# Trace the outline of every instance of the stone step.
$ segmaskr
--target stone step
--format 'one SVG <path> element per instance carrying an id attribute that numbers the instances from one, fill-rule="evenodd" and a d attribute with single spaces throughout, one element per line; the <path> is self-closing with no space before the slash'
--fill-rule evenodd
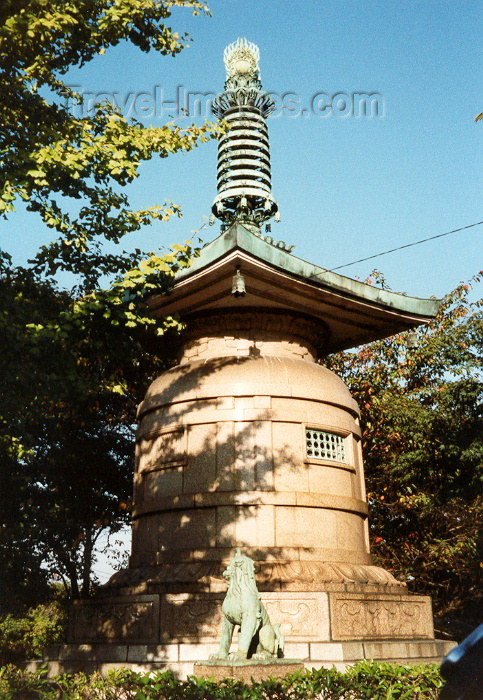
<path id="1" fill-rule="evenodd" d="M 185 678 L 189 675 L 193 675 L 195 662 L 204 660 L 218 650 L 218 644 L 178 644 L 151 645 L 135 644 L 129 645 L 107 644 L 69 644 L 52 647 L 47 650 L 44 659 L 49 667 L 49 675 L 55 675 L 65 672 L 83 671 L 89 673 L 97 670 L 104 673 L 113 668 L 127 667 L 140 672 L 163 670 L 171 670 L 180 678 Z M 306 669 L 326 667 L 333 667 L 342 670 L 360 660 L 369 660 L 390 662 L 404 664 L 434 663 L 438 664 L 457 643 L 443 640 L 416 640 L 407 640 L 328 642 L 328 641 L 287 643 L 285 649 L 286 658 L 300 660 Z M 27 668 L 31 670 L 36 667 L 33 661 Z"/>

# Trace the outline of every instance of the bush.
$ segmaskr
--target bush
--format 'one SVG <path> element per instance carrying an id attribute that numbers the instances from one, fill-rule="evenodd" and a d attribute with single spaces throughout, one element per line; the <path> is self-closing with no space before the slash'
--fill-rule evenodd
<path id="1" fill-rule="evenodd" d="M 171 672 L 164 672 L 140 674 L 127 669 L 112 670 L 104 679 L 98 672 L 89 677 L 84 674 L 65 675 L 48 680 L 45 668 L 33 673 L 22 671 L 11 665 L 0 668 L 0 697 L 4 700 L 30 700 L 42 698 L 46 700 L 93 700 L 101 697 L 105 700 L 192 700 L 423 700 L 436 700 L 443 683 L 437 665 L 428 664 L 412 667 L 395 664 L 368 662 L 361 662 L 342 673 L 333 668 L 308 671 L 291 675 L 282 680 L 269 679 L 249 685 L 228 679 L 217 683 L 212 681 L 190 677 L 187 681 L 178 681 Z"/>
<path id="2" fill-rule="evenodd" d="M 54 601 L 46 604 L 42 604 L 28 610 L 24 617 L 15 617 L 9 614 L 0 619 L 0 664 L 14 663 L 34 658 L 41 658 L 43 649 L 48 645 L 58 642 L 63 639 L 66 621 L 66 613 L 60 602 Z"/>

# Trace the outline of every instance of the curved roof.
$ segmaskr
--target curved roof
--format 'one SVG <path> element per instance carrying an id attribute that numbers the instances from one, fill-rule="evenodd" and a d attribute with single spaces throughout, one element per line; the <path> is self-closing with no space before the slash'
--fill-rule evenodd
<path id="1" fill-rule="evenodd" d="M 195 312 L 245 307 L 297 311 L 323 321 L 329 328 L 328 353 L 350 348 L 406 330 L 431 320 L 436 315 L 440 302 L 436 299 L 421 299 L 381 289 L 324 269 L 301 259 L 256 235 L 239 223 L 235 223 L 230 228 L 204 247 L 191 266 L 176 274 L 174 287 L 170 295 L 154 295 L 147 301 L 155 314 L 165 315 L 179 313 L 182 317 Z M 245 279 L 246 296 L 236 298 L 231 295 L 231 279 L 238 266 Z"/>

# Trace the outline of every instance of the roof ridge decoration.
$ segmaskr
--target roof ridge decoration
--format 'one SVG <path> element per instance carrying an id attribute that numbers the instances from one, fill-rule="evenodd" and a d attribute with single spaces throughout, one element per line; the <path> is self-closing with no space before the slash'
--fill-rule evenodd
<path id="1" fill-rule="evenodd" d="M 278 205 L 271 192 L 271 171 L 269 141 L 266 118 L 273 110 L 275 105 L 271 97 L 262 90 L 259 65 L 260 51 L 256 45 L 245 38 L 239 38 L 224 49 L 224 61 L 226 69 L 225 90 L 213 100 L 212 109 L 214 115 L 228 122 L 229 131 L 220 138 L 218 146 L 218 176 L 217 183 L 218 193 L 213 203 L 210 223 L 214 223 L 215 218 L 221 219 L 225 228 L 238 220 L 253 233 L 259 233 L 261 224 L 273 216 L 279 221 Z"/>

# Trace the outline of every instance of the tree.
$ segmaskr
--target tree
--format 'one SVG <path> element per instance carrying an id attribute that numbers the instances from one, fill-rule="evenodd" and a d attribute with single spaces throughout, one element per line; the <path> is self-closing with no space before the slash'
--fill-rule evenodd
<path id="1" fill-rule="evenodd" d="M 187 151 L 218 133 L 218 128 L 209 123 L 182 129 L 172 123 L 161 127 L 146 127 L 134 120 L 127 121 L 109 102 L 99 106 L 92 114 L 77 119 L 70 111 L 67 99 L 81 101 L 81 97 L 60 80 L 70 67 L 82 65 L 126 39 L 144 51 L 154 49 L 165 55 L 181 52 L 186 41 L 165 24 L 173 8 L 191 7 L 195 13 L 209 11 L 204 3 L 190 0 L 45 0 L 4 0 L 0 12 L 0 117 L 3 127 L 0 137 L 0 212 L 13 211 L 16 198 L 24 199 L 30 211 L 38 212 L 45 224 L 58 232 L 58 238 L 41 249 L 35 259 L 36 268 L 51 275 L 61 268 L 80 275 L 87 289 L 94 289 L 100 275 L 127 271 L 141 256 L 105 255 L 100 240 L 118 243 L 126 233 L 135 231 L 157 219 L 165 220 L 181 211 L 176 205 L 157 205 L 138 211 L 130 210 L 127 195 L 119 189 L 137 177 L 140 163 L 156 154 L 165 157 L 180 150 Z M 77 205 L 78 215 L 67 213 L 65 201 Z"/>
<path id="2" fill-rule="evenodd" d="M 442 632 L 451 627 L 453 634 L 465 633 L 465 627 L 458 628 L 453 621 L 466 618 L 471 629 L 481 594 L 478 587 L 479 568 L 478 541 L 482 505 L 481 470 L 483 455 L 481 360 L 482 324 L 481 302 L 468 303 L 470 285 L 462 284 L 443 299 L 438 315 L 428 326 L 419 327 L 415 334 L 403 333 L 330 358 L 329 364 L 346 381 L 362 411 L 362 428 L 372 536 L 372 549 L 378 563 L 391 571 L 414 591 L 432 595 L 437 618 Z"/>
<path id="3" fill-rule="evenodd" d="M 132 419 L 146 383 L 170 363 L 179 322 L 172 318 L 157 320 L 148 315 L 144 299 L 151 290 L 168 291 L 176 271 L 189 263 L 193 252 L 189 244 L 174 246 L 170 254 L 104 250 L 105 240 L 119 245 L 125 235 L 157 220 L 180 214 L 179 206 L 159 203 L 140 211 L 131 210 L 124 187 L 136 178 L 142 160 L 188 150 L 220 133 L 221 127 L 208 123 L 183 129 L 173 124 L 146 128 L 134 120 L 127 121 L 111 104 L 98 105 L 94 112 L 78 119 L 70 112 L 65 98 L 81 100 L 61 79 L 71 66 L 81 66 L 125 39 L 142 50 L 174 55 L 184 48 L 187 36 L 180 37 L 165 23 L 174 8 L 190 7 L 194 13 L 209 11 L 202 2 L 167 0 L 4 0 L 0 9 L 0 119 L 4 127 L 0 135 L 0 212 L 11 216 L 19 197 L 58 237 L 43 246 L 28 267 L 13 267 L 7 253 L 1 257 L 0 294 L 2 305 L 0 374 L 6 394 L 0 412 L 0 554 L 2 570 L 0 598 L 4 607 L 20 605 L 31 596 L 39 580 L 46 581 L 45 568 L 61 577 L 74 596 L 88 594 L 91 581 L 92 551 L 101 531 L 115 532 L 127 517 L 131 481 Z M 77 284 L 71 291 L 59 288 L 54 277 L 60 270 L 75 274 Z"/>
<path id="4" fill-rule="evenodd" d="M 70 312 L 71 294 L 56 288 L 53 282 L 42 280 L 36 272 L 13 268 L 5 258 L 0 280 L 0 379 L 4 392 L 1 412 L 0 473 L 0 553 L 2 557 L 3 604 L 19 605 L 31 596 L 30 583 L 35 587 L 45 567 L 62 579 L 74 597 L 89 594 L 94 545 L 102 530 L 115 532 L 127 518 L 131 488 L 134 403 L 140 398 L 136 382 L 142 384 L 142 373 L 151 377 L 164 362 L 156 360 L 146 348 L 141 352 L 132 332 L 117 340 L 115 332 L 103 333 L 108 321 L 97 327 L 104 343 L 117 341 L 116 349 L 128 353 L 129 360 L 138 362 L 136 373 L 128 361 L 114 369 L 102 354 L 102 343 L 89 344 L 89 334 L 83 333 L 82 324 L 72 325 L 68 333 L 48 326 Z M 112 373 L 118 374 L 127 391 L 113 391 Z M 88 331 L 95 332 L 91 317 Z M 32 323 L 36 330 L 27 332 Z"/>

